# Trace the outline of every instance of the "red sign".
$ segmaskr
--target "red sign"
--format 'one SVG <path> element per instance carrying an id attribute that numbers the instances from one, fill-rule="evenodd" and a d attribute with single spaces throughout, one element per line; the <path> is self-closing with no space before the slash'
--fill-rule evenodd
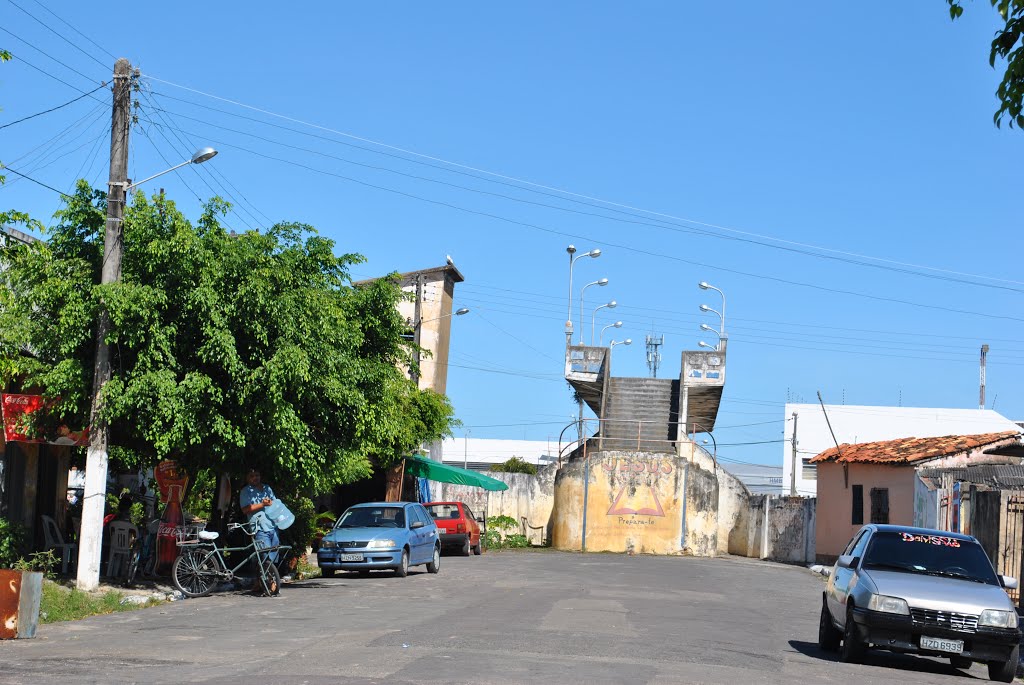
<path id="1" fill-rule="evenodd" d="M 46 400 L 42 395 L 12 394 L 2 394 L 2 407 L 5 442 L 19 442 L 42 443 L 73 446 L 84 446 L 88 444 L 88 428 L 74 432 L 65 425 L 57 423 L 47 410 L 54 404 L 54 400 Z"/>
<path id="2" fill-rule="evenodd" d="M 160 492 L 161 500 L 166 503 L 157 537 L 157 554 L 158 572 L 166 572 L 178 555 L 177 543 L 178 539 L 177 532 L 183 524 L 182 500 L 189 481 L 189 476 L 178 464 L 175 460 L 168 459 L 160 462 L 153 471 Z"/>

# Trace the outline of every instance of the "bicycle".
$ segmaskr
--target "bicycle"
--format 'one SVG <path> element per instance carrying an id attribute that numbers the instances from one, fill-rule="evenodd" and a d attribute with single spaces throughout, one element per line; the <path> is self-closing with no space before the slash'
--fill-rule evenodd
<path id="1" fill-rule="evenodd" d="M 228 530 L 241 529 L 253 539 L 248 546 L 240 547 L 219 547 L 216 542 L 219 533 L 203 531 L 198 534 L 198 539 L 179 542 L 180 554 L 172 566 L 171 573 L 174 584 L 186 597 L 200 597 L 210 594 L 218 582 L 228 582 L 239 580 L 237 572 L 249 562 L 255 560 L 264 596 L 275 596 L 279 594 L 281 582 L 280 574 L 276 566 L 270 559 L 271 553 L 292 548 L 288 546 L 261 547 L 255 540 L 256 529 L 253 523 L 240 524 L 228 524 Z M 223 552 L 248 552 L 248 555 L 236 566 L 229 568 L 224 559 Z"/>
<path id="2" fill-rule="evenodd" d="M 124 585 L 128 588 L 133 588 L 140 570 L 144 577 L 150 577 L 154 575 L 156 558 L 155 550 L 157 533 L 160 523 L 160 519 L 153 519 L 145 526 L 145 532 L 141 531 L 133 544 L 128 564 Z"/>

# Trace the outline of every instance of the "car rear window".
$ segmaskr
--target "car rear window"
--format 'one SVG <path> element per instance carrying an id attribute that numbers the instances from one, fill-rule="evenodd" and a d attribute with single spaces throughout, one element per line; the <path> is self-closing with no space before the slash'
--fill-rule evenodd
<path id="1" fill-rule="evenodd" d="M 989 559 L 981 546 L 975 542 L 938 534 L 887 531 L 874 533 L 870 541 L 864 559 L 864 568 L 871 568 L 959 578 L 995 585 L 999 583 Z"/>
<path id="2" fill-rule="evenodd" d="M 435 504 L 430 506 L 426 507 L 431 517 L 436 520 L 453 519 L 460 519 L 459 507 L 455 504 Z"/>

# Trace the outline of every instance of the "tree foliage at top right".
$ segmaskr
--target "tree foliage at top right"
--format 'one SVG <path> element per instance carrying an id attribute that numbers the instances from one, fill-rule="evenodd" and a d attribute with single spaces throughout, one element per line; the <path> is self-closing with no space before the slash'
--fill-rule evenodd
<path id="1" fill-rule="evenodd" d="M 1015 125 L 1024 130 L 1024 39 L 1024 0 L 990 0 L 991 5 L 996 8 L 1004 22 L 1003 28 L 997 31 L 992 41 L 989 61 L 991 66 L 995 67 L 997 58 L 1006 60 L 1006 70 L 996 92 L 1000 105 L 993 118 L 996 125 L 1000 126 L 1004 118 L 1008 120 L 1011 128 Z M 951 18 L 955 20 L 963 14 L 962 0 L 947 0 Z"/>

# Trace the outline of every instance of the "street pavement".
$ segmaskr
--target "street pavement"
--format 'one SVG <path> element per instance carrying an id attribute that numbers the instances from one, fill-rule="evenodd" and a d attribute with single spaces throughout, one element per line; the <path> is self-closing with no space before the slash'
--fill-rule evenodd
<path id="1" fill-rule="evenodd" d="M 865 665 L 847 665 L 816 648 L 822 579 L 803 568 L 742 559 L 575 554 L 542 550 L 489 552 L 480 557 L 442 557 L 441 573 L 435 576 L 416 566 L 405 580 L 381 574 L 309 580 L 286 585 L 277 599 L 232 592 L 74 622 L 41 626 L 36 639 L 0 642 L 0 683 L 218 683 L 223 685 L 297 683 L 585 683 L 589 684 L 694 683 L 953 683 L 970 677 L 988 679 L 983 665 L 966 672 L 953 670 L 945 660 L 871 652 Z"/>

